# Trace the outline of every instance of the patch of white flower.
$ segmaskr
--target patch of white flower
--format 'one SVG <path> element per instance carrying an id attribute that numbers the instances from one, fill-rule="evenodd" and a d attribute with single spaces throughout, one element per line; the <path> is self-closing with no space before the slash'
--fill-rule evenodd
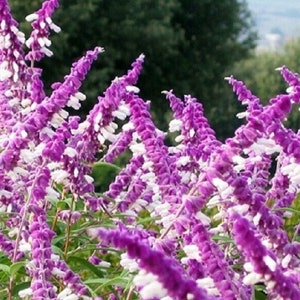
<path id="1" fill-rule="evenodd" d="M 142 287 L 139 293 L 144 300 L 149 300 L 154 298 L 158 298 L 160 299 L 166 296 L 167 296 L 167 291 L 159 281 L 157 276 L 151 273 L 148 273 L 143 270 L 141 270 L 135 277 L 133 281 L 136 286 L 141 287 Z"/>
<path id="2" fill-rule="evenodd" d="M 32 296 L 33 292 L 34 291 L 30 288 L 25 288 L 27 289 L 20 290 L 18 293 L 19 297 L 22 298 L 26 298 Z"/>
<path id="3" fill-rule="evenodd" d="M 251 145 L 249 149 L 252 150 L 255 154 L 260 155 L 264 154 L 271 155 L 277 152 L 281 152 L 282 148 L 279 144 L 278 146 L 273 139 L 259 138 L 258 138 L 256 142 Z"/>
<path id="4" fill-rule="evenodd" d="M 122 253 L 121 256 L 120 265 L 125 269 L 132 273 L 138 271 L 139 269 L 138 264 L 136 260 L 137 259 L 133 259 L 129 258 L 127 253 Z"/>
<path id="5" fill-rule="evenodd" d="M 213 279 L 210 277 L 204 277 L 206 278 L 197 279 L 197 283 L 198 287 L 206 289 L 207 293 L 210 295 L 218 296 L 220 295 L 219 291 L 215 286 Z"/>
<path id="6" fill-rule="evenodd" d="M 182 127 L 182 123 L 183 124 L 181 120 L 175 119 L 174 119 L 170 121 L 169 126 L 169 131 L 171 132 L 180 131 Z"/>
<path id="7" fill-rule="evenodd" d="M 57 297 L 58 300 L 78 300 L 79 298 L 79 296 L 75 295 L 70 288 L 67 287 L 59 293 Z"/>

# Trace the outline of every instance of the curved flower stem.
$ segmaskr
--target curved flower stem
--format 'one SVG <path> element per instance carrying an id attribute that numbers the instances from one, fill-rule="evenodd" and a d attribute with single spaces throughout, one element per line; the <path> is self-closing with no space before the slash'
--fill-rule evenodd
<path id="1" fill-rule="evenodd" d="M 52 223 L 51 230 L 54 231 L 55 231 L 55 229 L 58 219 L 58 213 L 61 211 L 57 209 L 56 212 L 54 219 Z"/>
<path id="2" fill-rule="evenodd" d="M 68 217 L 67 224 L 66 235 L 66 239 L 64 247 L 64 255 L 66 261 L 67 259 L 67 254 L 70 242 L 71 223 L 71 222 L 73 207 L 75 200 L 75 195 L 73 195 L 72 198 L 70 206 L 70 213 Z"/>
<path id="3" fill-rule="evenodd" d="M 13 279 L 11 275 L 10 277 L 8 291 L 8 300 L 12 300 L 12 295 L 13 283 Z"/>
<path id="4" fill-rule="evenodd" d="M 125 300 L 132 300 L 133 293 L 135 288 L 134 285 L 131 285 L 128 293 Z"/>
<path id="5" fill-rule="evenodd" d="M 52 223 L 51 230 L 54 231 L 55 231 L 55 229 L 58 219 L 58 215 L 60 211 L 60 209 L 56 209 L 56 213 Z M 63 188 L 61 195 L 61 199 L 63 200 L 65 196 L 66 192 L 65 188 L 64 190 Z"/>
<path id="6" fill-rule="evenodd" d="M 295 230 L 292 238 L 292 242 L 296 241 L 296 239 L 299 233 L 300 228 L 300 224 L 298 224 L 295 228 Z"/>

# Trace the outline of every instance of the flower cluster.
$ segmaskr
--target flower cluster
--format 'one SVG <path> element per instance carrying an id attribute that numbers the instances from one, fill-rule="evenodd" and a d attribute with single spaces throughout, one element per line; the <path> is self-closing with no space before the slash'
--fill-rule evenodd
<path id="1" fill-rule="evenodd" d="M 52 93 L 46 97 L 41 78 L 42 70 L 34 66 L 34 62 L 51 55 L 50 28 L 56 32 L 60 30 L 50 18 L 58 6 L 58 0 L 46 0 L 38 11 L 28 16 L 27 21 L 32 22 L 33 31 L 27 42 L 10 12 L 8 1 L 2 0 L 0 5 L 0 246 L 1 283 L 0 296 L 4 298 L 88 300 L 111 299 L 185 300 L 216 299 L 253 299 L 257 296 L 273 299 L 296 300 L 300 298 L 299 221 L 292 222 L 299 213 L 300 171 L 300 133 L 287 128 L 284 122 L 291 110 L 300 100 L 300 79 L 284 66 L 279 70 L 289 86 L 287 93 L 273 97 L 265 107 L 247 88 L 244 83 L 232 77 L 227 78 L 239 100 L 247 109 L 237 116 L 246 120 L 226 142 L 219 141 L 205 116 L 201 103 L 188 94 L 182 101 L 171 91 L 163 92 L 173 112 L 173 119 L 168 126 L 174 140 L 171 146 L 164 142 L 168 132 L 163 132 L 156 127 L 150 112 L 150 102 L 142 99 L 136 86 L 145 55 L 139 56 L 125 75 L 114 79 L 84 120 L 68 114 L 68 108 L 79 109 L 86 96 L 79 90 L 93 62 L 104 49 L 96 47 L 74 63 L 62 82 L 52 84 Z M 92 172 L 95 165 L 113 166 L 120 157 L 123 165 L 105 192 L 101 193 L 96 189 Z M 98 176 L 106 176 L 104 171 Z"/>

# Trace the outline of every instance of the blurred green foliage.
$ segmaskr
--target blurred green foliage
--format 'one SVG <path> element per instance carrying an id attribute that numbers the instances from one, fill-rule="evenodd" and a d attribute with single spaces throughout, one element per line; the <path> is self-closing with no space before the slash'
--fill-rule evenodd
<path id="1" fill-rule="evenodd" d="M 108 190 L 109 188 L 109 184 L 114 181 L 115 177 L 117 176 L 121 169 L 115 164 L 106 163 L 106 162 L 99 161 L 99 162 L 94 163 L 93 166 L 92 172 L 91 174 L 94 179 L 94 183 L 95 189 L 98 192 L 102 192 L 102 193 Z"/>

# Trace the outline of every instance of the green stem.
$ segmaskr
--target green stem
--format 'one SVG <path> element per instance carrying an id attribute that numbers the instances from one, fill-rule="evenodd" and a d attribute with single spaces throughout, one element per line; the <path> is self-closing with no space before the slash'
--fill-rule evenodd
<path id="1" fill-rule="evenodd" d="M 66 261 L 67 259 L 68 250 L 70 242 L 71 224 L 71 219 L 72 215 L 73 207 L 75 201 L 75 197 L 73 194 L 70 206 L 70 213 L 67 221 L 66 236 L 66 241 L 64 247 L 64 257 Z"/>

